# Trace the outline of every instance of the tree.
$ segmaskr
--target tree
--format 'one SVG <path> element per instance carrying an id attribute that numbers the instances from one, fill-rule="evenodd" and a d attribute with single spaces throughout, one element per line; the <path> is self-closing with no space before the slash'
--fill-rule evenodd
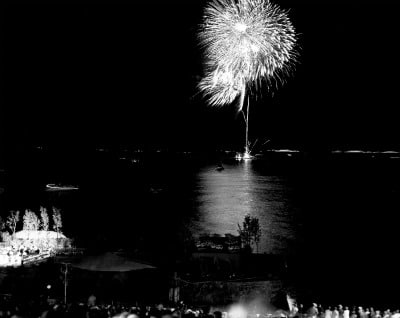
<path id="1" fill-rule="evenodd" d="M 62 226 L 61 211 L 60 209 L 54 207 L 52 208 L 53 212 L 53 230 L 57 232 L 57 233 L 61 233 Z"/>
<path id="2" fill-rule="evenodd" d="M 248 213 L 245 217 L 241 227 L 239 223 L 238 226 L 238 232 L 240 236 L 242 244 L 245 247 L 251 247 L 251 241 L 252 239 L 250 231 L 251 217 Z"/>
<path id="3" fill-rule="evenodd" d="M 251 215 L 247 214 L 244 219 L 244 220 L 241 227 L 239 223 L 238 225 L 238 232 L 240 236 L 242 244 L 246 248 L 250 249 L 251 251 L 251 247 L 252 243 L 255 243 L 257 248 L 257 253 L 258 251 L 258 244 L 260 240 L 261 236 L 261 231 L 258 218 L 250 216 Z"/>
<path id="4" fill-rule="evenodd" d="M 25 212 L 23 218 L 23 230 L 35 231 L 39 230 L 40 222 L 40 221 L 36 213 L 30 210 L 25 210 Z"/>
<path id="5" fill-rule="evenodd" d="M 47 211 L 47 209 L 43 207 L 40 207 L 40 219 L 41 217 L 40 228 L 44 231 L 48 231 L 49 229 L 49 217 Z"/>
<path id="6" fill-rule="evenodd" d="M 0 231 L 2 232 L 6 227 L 6 221 L 5 223 L 0 215 Z"/>
<path id="7" fill-rule="evenodd" d="M 6 230 L 4 233 L 4 231 L 6 228 L 6 221 L 5 223 L 0 215 L 0 233 L 1 241 L 5 242 L 6 240 L 6 238 L 4 238 L 8 235 L 9 237 L 9 234 Z"/>
<path id="8" fill-rule="evenodd" d="M 258 254 L 258 252 L 259 243 L 261 236 L 261 231 L 259 223 L 259 219 L 255 217 L 253 217 L 251 218 L 250 227 L 250 231 L 252 238 L 253 241 L 256 245 L 256 250 Z"/>
<path id="9" fill-rule="evenodd" d="M 20 218 L 20 212 L 18 211 L 10 211 L 10 213 L 8 217 L 7 216 L 6 224 L 7 226 L 10 230 L 13 236 L 15 234 L 17 223 L 19 222 Z"/>

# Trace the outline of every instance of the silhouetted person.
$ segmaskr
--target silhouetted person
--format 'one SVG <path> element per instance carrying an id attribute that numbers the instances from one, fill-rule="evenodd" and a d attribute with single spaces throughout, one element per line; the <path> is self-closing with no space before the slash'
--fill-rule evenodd
<path id="1" fill-rule="evenodd" d="M 332 318 L 339 318 L 339 312 L 337 307 L 334 307 L 334 310 L 332 312 Z"/>
<path id="2" fill-rule="evenodd" d="M 349 307 L 346 306 L 343 312 L 343 318 L 350 318 L 350 312 Z"/>
<path id="3" fill-rule="evenodd" d="M 340 304 L 338 307 L 339 318 L 345 318 L 343 317 L 344 311 L 343 306 Z"/>
<path id="4" fill-rule="evenodd" d="M 307 313 L 307 316 L 311 318 L 317 318 L 318 314 L 318 310 L 317 305 L 316 303 L 313 303 L 311 307 L 309 309 Z"/>
<path id="5" fill-rule="evenodd" d="M 332 311 L 330 306 L 329 305 L 325 311 L 325 318 L 332 318 Z"/>

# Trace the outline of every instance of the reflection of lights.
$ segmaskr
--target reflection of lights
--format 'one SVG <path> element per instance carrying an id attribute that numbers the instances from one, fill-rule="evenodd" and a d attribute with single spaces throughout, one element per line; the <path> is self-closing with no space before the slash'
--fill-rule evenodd
<path id="1" fill-rule="evenodd" d="M 199 176 L 199 195 L 198 199 L 201 204 L 199 206 L 199 214 L 201 218 L 200 222 L 207 225 L 207 231 L 210 233 L 216 233 L 223 235 L 226 233 L 237 233 L 237 223 L 241 224 L 245 215 L 249 213 L 257 215 L 259 209 L 257 205 L 258 200 L 258 194 L 253 190 L 257 187 L 254 172 L 252 168 L 252 160 L 242 160 L 238 166 L 226 164 L 225 169 L 223 174 L 215 170 L 215 166 L 211 170 L 205 169 Z"/>
<path id="2" fill-rule="evenodd" d="M 236 305 L 232 307 L 231 308 L 229 311 L 229 318 L 246 318 L 247 316 L 247 312 L 244 307 L 243 307 L 239 305 Z"/>

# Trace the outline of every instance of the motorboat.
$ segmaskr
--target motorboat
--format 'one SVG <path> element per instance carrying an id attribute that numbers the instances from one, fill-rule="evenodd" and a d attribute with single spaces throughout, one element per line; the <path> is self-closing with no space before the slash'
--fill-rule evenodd
<path id="1" fill-rule="evenodd" d="M 49 191 L 63 191 L 74 190 L 78 190 L 79 188 L 79 187 L 71 185 L 53 184 L 47 184 L 46 186 L 46 190 Z"/>

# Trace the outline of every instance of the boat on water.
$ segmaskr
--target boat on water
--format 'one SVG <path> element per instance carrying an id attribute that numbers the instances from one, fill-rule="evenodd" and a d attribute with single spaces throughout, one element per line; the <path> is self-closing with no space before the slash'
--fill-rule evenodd
<path id="1" fill-rule="evenodd" d="M 254 159 L 254 156 L 247 152 L 243 152 L 245 153 L 236 153 L 235 158 L 235 160 L 241 161 L 242 160 L 249 160 Z"/>
<path id="2" fill-rule="evenodd" d="M 47 184 L 46 186 L 46 190 L 49 191 L 63 191 L 74 190 L 78 190 L 79 188 L 79 187 L 71 185 L 53 184 Z"/>

